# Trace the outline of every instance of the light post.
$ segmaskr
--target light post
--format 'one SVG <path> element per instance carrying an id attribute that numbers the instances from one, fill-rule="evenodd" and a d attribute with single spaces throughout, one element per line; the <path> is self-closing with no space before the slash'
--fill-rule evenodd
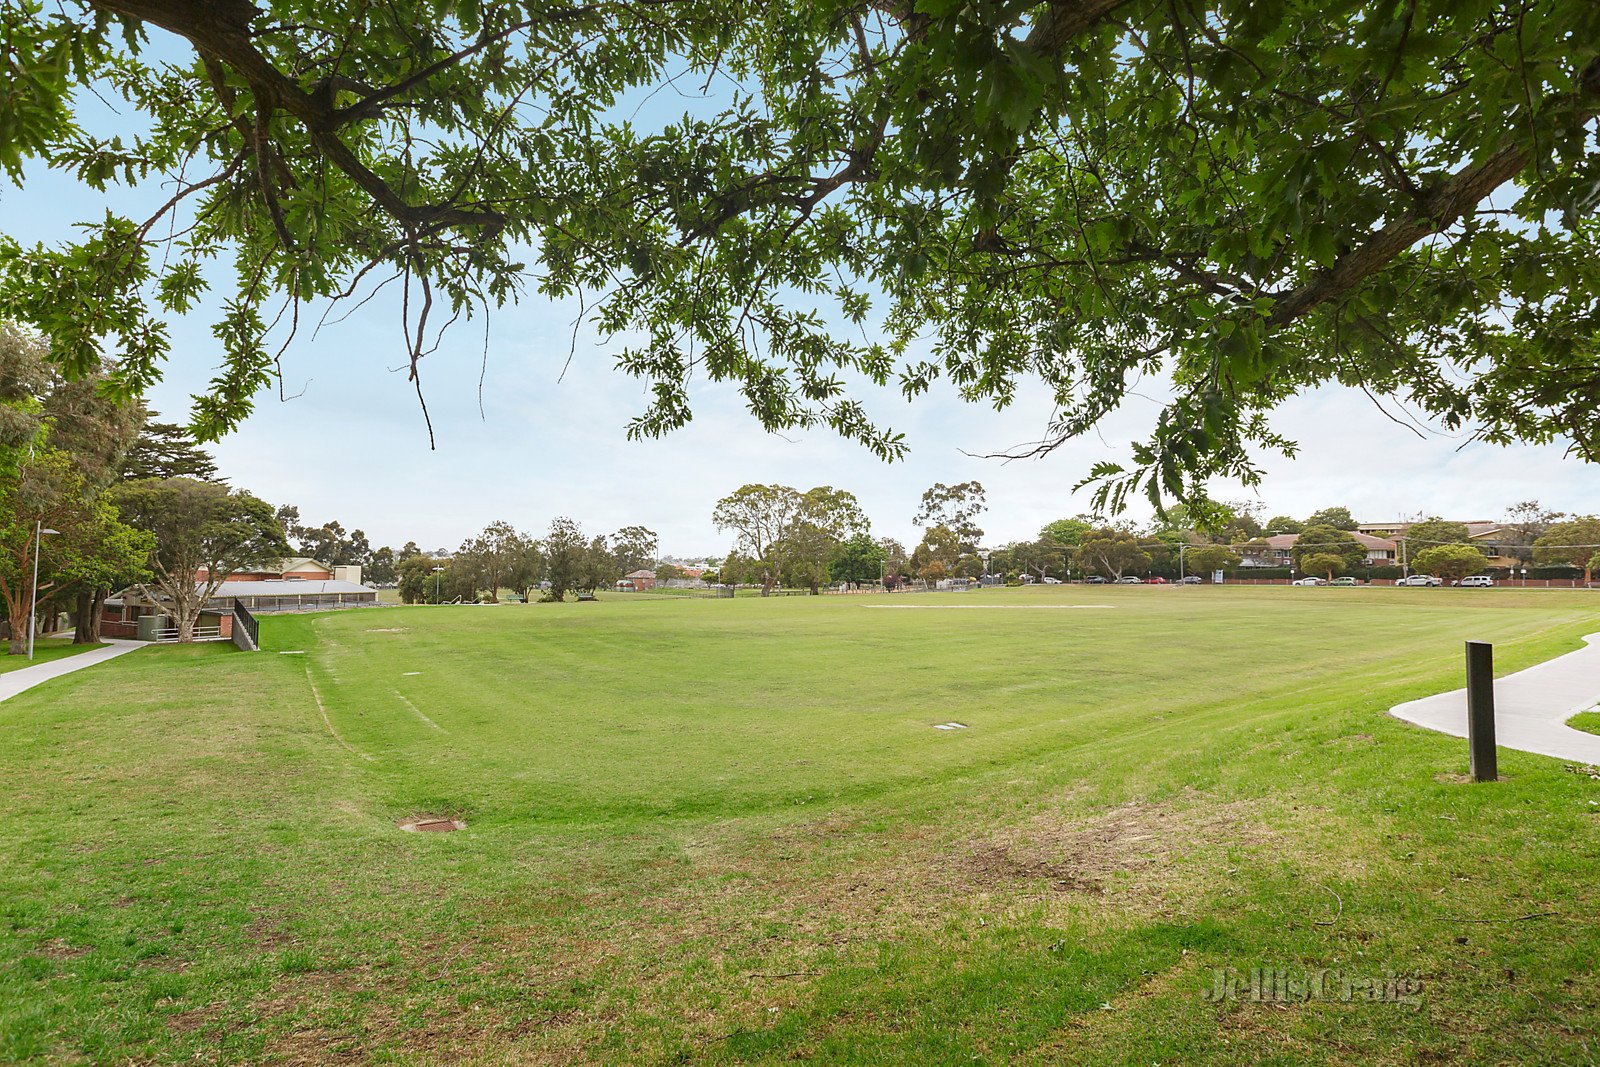
<path id="1" fill-rule="evenodd" d="M 1521 587 L 1525 588 L 1527 579 L 1528 568 L 1525 566 L 1520 567 Z"/>
<path id="2" fill-rule="evenodd" d="M 441 566 L 437 566 L 432 569 L 435 576 L 435 606 L 440 602 L 440 579 L 439 575 L 446 569 Z"/>
<path id="3" fill-rule="evenodd" d="M 31 662 L 34 657 L 34 648 L 37 614 L 37 604 L 39 557 L 42 546 L 42 535 L 56 535 L 60 531 L 42 528 L 42 521 L 36 521 L 36 541 L 33 561 L 32 592 L 28 629 L 28 644 L 27 659 Z"/>

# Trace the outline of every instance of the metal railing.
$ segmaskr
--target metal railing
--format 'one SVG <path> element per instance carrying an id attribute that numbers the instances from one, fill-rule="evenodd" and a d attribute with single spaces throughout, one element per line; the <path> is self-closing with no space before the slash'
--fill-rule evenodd
<path id="1" fill-rule="evenodd" d="M 259 625 L 255 617 L 239 598 L 234 598 L 232 611 L 233 617 L 233 642 L 243 651 L 255 651 L 260 649 L 259 636 Z"/>
<path id="2" fill-rule="evenodd" d="M 193 628 L 191 639 L 196 642 L 225 640 L 221 633 L 221 626 L 207 627 L 197 627 Z M 177 643 L 179 635 L 179 629 L 175 627 L 154 630 L 153 640 L 157 643 Z"/>

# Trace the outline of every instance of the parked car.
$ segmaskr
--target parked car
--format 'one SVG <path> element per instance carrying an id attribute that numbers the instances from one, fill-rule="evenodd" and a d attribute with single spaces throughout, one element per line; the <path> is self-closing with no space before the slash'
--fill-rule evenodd
<path id="1" fill-rule="evenodd" d="M 1084 584 L 1107 584 L 1107 579 L 1100 575 L 1090 575 L 1084 579 Z"/>
<path id="2" fill-rule="evenodd" d="M 1153 576 L 1148 579 L 1148 584 L 1168 584 L 1168 580 L 1160 576 Z"/>
<path id="3" fill-rule="evenodd" d="M 1202 578 L 1196 575 L 1187 575 L 1181 579 L 1181 584 L 1202 584 L 1203 580 Z"/>
<path id="4" fill-rule="evenodd" d="M 1144 584 L 1144 579 L 1130 575 L 1119 578 L 1117 584 Z"/>
<path id="5" fill-rule="evenodd" d="M 1360 584 L 1356 578 L 1349 576 L 1343 576 L 1333 580 L 1330 584 L 1334 586 L 1351 587 L 1356 586 Z"/>
<path id="6" fill-rule="evenodd" d="M 1442 580 L 1435 576 L 1423 574 L 1414 574 L 1401 580 L 1397 584 L 1405 586 L 1414 586 L 1434 587 L 1442 585 Z"/>
<path id="7" fill-rule="evenodd" d="M 1457 581 L 1453 584 L 1463 587 L 1468 587 L 1483 588 L 1492 587 L 1496 584 L 1493 578 L 1488 575 L 1471 575 L 1463 578 Z"/>
<path id="8" fill-rule="evenodd" d="M 1045 584 L 1053 585 L 1058 584 L 1063 584 L 1061 579 L 1053 577 L 1047 576 L 1042 579 L 1044 585 Z"/>
<path id="9" fill-rule="evenodd" d="M 1307 576 L 1292 582 L 1293 586 L 1321 586 L 1327 584 L 1326 580 L 1318 577 L 1311 576 Z"/>

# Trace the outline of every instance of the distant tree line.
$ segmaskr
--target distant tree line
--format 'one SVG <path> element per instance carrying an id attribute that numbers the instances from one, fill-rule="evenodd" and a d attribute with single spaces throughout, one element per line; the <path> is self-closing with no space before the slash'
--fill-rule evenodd
<path id="1" fill-rule="evenodd" d="M 519 531 L 509 523 L 497 520 L 463 542 L 457 551 L 445 558 L 423 554 L 411 544 L 396 559 L 398 590 L 405 603 L 498 602 L 505 593 L 527 601 L 561 602 L 568 594 L 612 587 L 625 573 L 654 566 L 658 548 L 657 534 L 644 526 L 627 526 L 609 536 L 588 534 L 571 518 L 557 517 L 542 538 Z"/>

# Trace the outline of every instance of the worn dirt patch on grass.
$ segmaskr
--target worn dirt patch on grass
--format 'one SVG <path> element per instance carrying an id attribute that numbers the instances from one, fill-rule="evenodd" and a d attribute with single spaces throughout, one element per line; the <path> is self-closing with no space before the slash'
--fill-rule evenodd
<path id="1" fill-rule="evenodd" d="M 475 938 L 457 940 L 437 940 L 413 947 L 413 956 L 403 968 L 358 967 L 285 976 L 275 983 L 272 994 L 252 1002 L 248 1014 L 249 1019 L 287 1022 L 290 1028 L 269 1038 L 266 1048 L 268 1062 L 301 1065 L 370 1062 L 380 1053 L 419 1057 L 425 1062 L 502 1062 L 495 1052 L 504 1053 L 504 1062 L 523 1064 L 575 1063 L 604 1033 L 607 1019 L 599 1013 L 541 1010 L 536 1004 L 538 990 L 565 981 L 565 975 L 538 968 L 523 977 L 530 998 L 490 1003 L 418 993 L 411 986 L 416 977 L 434 975 L 454 964 L 498 956 L 502 949 Z M 364 1001 L 357 1024 L 330 1026 L 323 1013 L 330 1007 L 349 1003 L 353 997 Z M 529 1039 L 537 1036 L 539 1047 L 529 1048 Z"/>
<path id="2" fill-rule="evenodd" d="M 1160 891 L 1163 869 L 1178 865 L 1183 855 L 1229 846 L 1262 844 L 1273 835 L 1268 828 L 1251 817 L 1249 806 L 1242 802 L 1220 804 L 1197 795 L 1184 803 L 1132 801 L 1085 819 L 1058 812 L 1041 813 L 1022 826 L 996 832 L 990 839 L 973 844 L 961 868 L 981 886 L 1000 881 L 1046 881 L 1059 890 L 1104 892 L 1108 878 L 1124 872 L 1134 875 L 1133 889 Z"/>
<path id="3" fill-rule="evenodd" d="M 1037 908 L 1042 900 L 1102 913 L 1114 924 L 1199 903 L 1218 848 L 1267 843 L 1274 835 L 1253 803 L 1219 803 L 1199 792 L 1086 811 L 1079 793 L 1060 793 L 1052 808 L 975 838 L 971 826 L 926 825 L 881 832 L 838 813 L 810 822 L 747 834 L 709 835 L 702 827 L 643 893 L 608 869 L 570 870 L 559 883 L 587 887 L 558 906 L 530 914 L 523 900 L 484 902 L 481 927 L 404 946 L 404 965 L 284 975 L 250 1014 L 282 1029 L 268 1043 L 272 1059 L 295 1064 L 368 1058 L 382 1050 L 445 1060 L 461 1050 L 501 1050 L 522 1062 L 564 1062 L 584 1057 L 584 1049 L 626 1013 L 672 1014 L 691 1043 L 762 1021 L 770 1007 L 791 998 L 799 1004 L 840 959 L 878 942 L 931 936 L 964 909 L 976 906 L 988 913 Z M 418 1005 L 415 979 L 453 976 L 464 990 L 477 979 L 514 974 L 524 996 L 477 1006 L 468 998 Z M 687 963 L 728 972 L 714 1008 L 683 993 L 681 968 Z M 627 997 L 596 995 L 574 1011 L 569 998 L 573 983 L 608 988 L 617 975 L 626 975 Z M 326 1005 L 364 1000 L 360 1025 L 347 1031 L 327 1024 Z M 560 920 L 571 910 L 592 918 L 573 928 Z"/>
<path id="4" fill-rule="evenodd" d="M 54 960 L 71 960 L 87 955 L 93 950 L 89 947 L 74 945 L 60 938 L 56 938 L 43 943 L 33 949 L 33 955 Z"/>
<path id="5" fill-rule="evenodd" d="M 212 1004 L 175 1013 L 167 1016 L 165 1022 L 168 1029 L 178 1033 L 189 1033 L 204 1029 L 218 1020 L 222 1013 L 222 1005 Z"/>

